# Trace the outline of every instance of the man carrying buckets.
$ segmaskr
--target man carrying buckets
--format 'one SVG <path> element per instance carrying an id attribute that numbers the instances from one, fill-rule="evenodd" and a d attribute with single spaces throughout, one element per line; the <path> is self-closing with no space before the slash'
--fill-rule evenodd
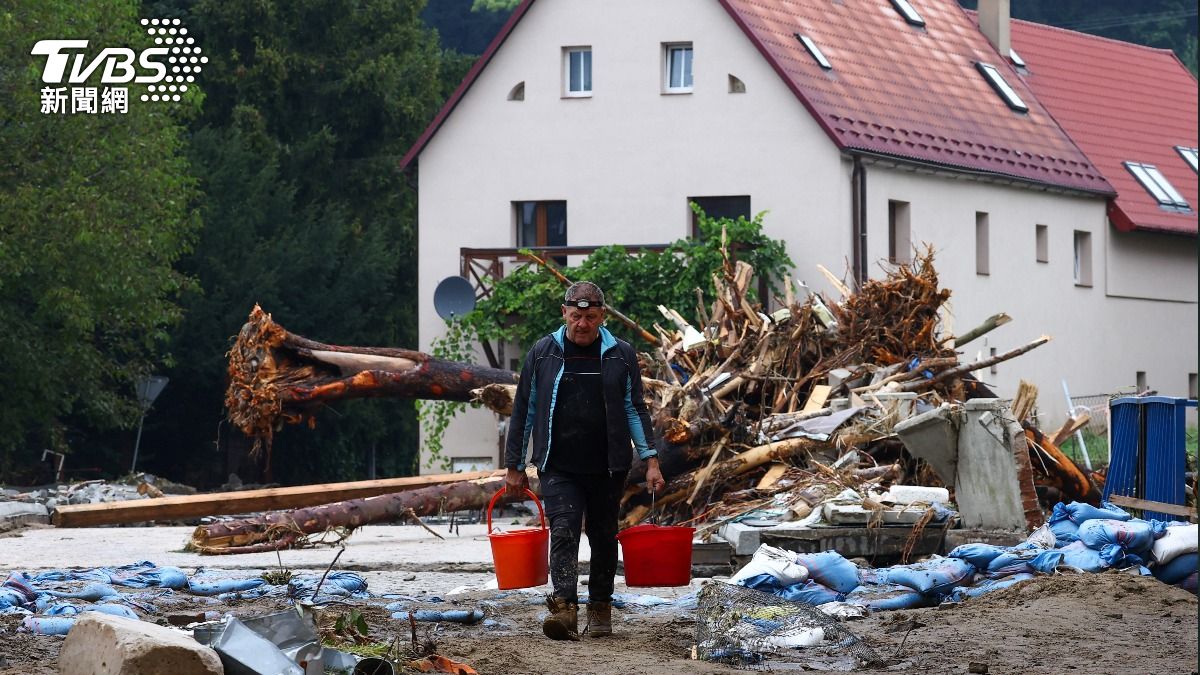
<path id="1" fill-rule="evenodd" d="M 539 340 L 526 355 L 514 401 L 505 452 L 506 482 L 509 494 L 518 495 L 529 486 L 525 472 L 527 447 L 532 436 L 533 452 L 528 461 L 538 468 L 545 513 L 550 522 L 550 574 L 554 592 L 546 601 L 551 613 L 542 624 L 547 638 L 578 640 L 578 547 L 584 520 L 591 550 L 587 628 L 591 636 L 612 635 L 611 606 L 617 560 L 618 507 L 635 448 L 647 465 L 646 479 L 649 489 L 656 492 L 665 486 L 654 445 L 653 430 L 643 397 L 641 376 L 636 353 L 630 344 L 613 336 L 602 324 L 605 317 L 604 293 L 594 282 L 577 282 L 567 289 L 561 309 L 565 325 Z"/>

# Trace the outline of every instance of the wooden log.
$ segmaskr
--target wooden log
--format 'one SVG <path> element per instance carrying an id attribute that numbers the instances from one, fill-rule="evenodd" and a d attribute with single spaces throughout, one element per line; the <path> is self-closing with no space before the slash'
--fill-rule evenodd
<path id="1" fill-rule="evenodd" d="M 919 380 L 902 384 L 897 390 L 902 392 L 917 391 L 930 388 L 935 384 L 956 377 L 1014 358 L 1046 343 L 1053 339 L 1048 335 L 1044 335 L 1027 344 L 1004 353 L 982 360 L 965 364 L 942 371 L 929 380 Z"/>
<path id="2" fill-rule="evenodd" d="M 256 304 L 230 351 L 228 368 L 229 384 L 226 392 L 225 403 L 230 421 L 244 433 L 256 439 L 255 448 L 266 445 L 268 471 L 270 444 L 274 431 L 285 423 L 312 422 L 317 409 L 333 401 L 371 397 L 388 397 L 470 401 L 471 390 L 492 383 L 514 383 L 518 375 L 510 371 L 442 360 L 413 350 L 391 348 L 349 347 L 323 344 L 288 332 Z"/>
<path id="3" fill-rule="evenodd" d="M 1099 505 L 1100 493 L 1092 482 L 1082 470 L 1046 436 L 1039 430 L 1026 423 L 1024 427 L 1027 441 L 1038 450 L 1043 452 L 1052 460 L 1048 463 L 1032 461 L 1032 466 L 1036 468 L 1044 467 L 1044 471 L 1060 490 L 1065 501 L 1076 501 Z"/>
<path id="4" fill-rule="evenodd" d="M 606 303 L 606 311 L 644 340 L 657 347 L 660 343 L 659 339 L 633 320 Z M 573 283 L 545 260 L 527 250 L 522 250 L 522 255 L 528 258 L 550 272 L 554 276 L 563 284 L 569 287 Z"/>
<path id="5" fill-rule="evenodd" d="M 956 338 L 954 344 L 955 348 L 961 347 L 1002 325 L 1011 321 L 1011 317 L 1005 313 L 999 313 L 990 317 L 977 327 Z"/>
<path id="6" fill-rule="evenodd" d="M 479 471 L 467 473 L 444 474 L 298 486 L 193 495 L 165 496 L 154 499 L 58 506 L 50 518 L 57 527 L 83 527 L 163 520 L 185 519 L 221 515 L 229 515 L 321 505 L 356 498 L 362 498 L 443 484 L 502 475 L 502 472 Z"/>
<path id="7" fill-rule="evenodd" d="M 306 535 L 322 533 L 335 528 L 353 529 L 369 524 L 485 507 L 496 491 L 504 486 L 503 474 L 474 480 L 464 480 L 397 493 L 339 502 L 314 507 L 269 513 L 261 516 L 198 526 L 193 533 L 187 548 L 203 554 L 218 555 L 260 552 L 290 548 L 304 544 Z M 538 491 L 537 476 L 530 469 L 531 490 Z"/>
<path id="8" fill-rule="evenodd" d="M 1054 445 L 1059 446 L 1078 430 L 1087 425 L 1090 420 L 1090 413 L 1081 410 L 1078 415 L 1069 417 L 1062 426 L 1051 435 L 1051 441 Z"/>

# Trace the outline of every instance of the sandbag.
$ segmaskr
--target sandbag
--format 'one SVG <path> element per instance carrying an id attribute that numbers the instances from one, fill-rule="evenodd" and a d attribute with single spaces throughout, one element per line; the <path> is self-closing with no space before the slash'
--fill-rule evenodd
<path id="1" fill-rule="evenodd" d="M 955 588 L 947 600 L 953 602 L 960 602 L 966 599 L 980 596 L 993 591 L 1009 587 L 1017 583 L 1034 578 L 1034 574 L 1026 573 L 1019 573 L 1003 579 L 988 579 L 978 582 L 971 586 Z"/>
<path id="2" fill-rule="evenodd" d="M 804 582 L 808 579 L 809 571 L 795 561 L 797 554 L 762 543 L 755 552 L 751 560 L 731 577 L 728 582 L 762 590 L 761 586 L 770 585 L 759 579 L 754 586 L 742 582 L 765 574 L 774 579 L 777 587 L 782 588 Z"/>
<path id="3" fill-rule="evenodd" d="M 1193 593 L 1193 594 L 1197 594 L 1198 590 L 1198 583 L 1200 583 L 1200 576 L 1197 572 L 1193 572 L 1183 581 L 1175 585 L 1178 587 Z"/>
<path id="4" fill-rule="evenodd" d="M 996 578 L 1003 577 L 1021 573 L 1026 573 L 1030 571 L 1028 563 L 1044 550 L 1027 544 L 1023 544 L 1005 549 L 988 564 L 986 568 L 987 577 Z"/>
<path id="5" fill-rule="evenodd" d="M 1023 543 L 1026 546 L 1030 546 L 1042 549 L 1050 549 L 1057 546 L 1057 536 L 1046 523 L 1033 530 Z"/>
<path id="6" fill-rule="evenodd" d="M 1152 572 L 1155 577 L 1165 583 L 1174 584 L 1182 582 L 1190 575 L 1196 572 L 1200 561 L 1200 554 L 1194 553 L 1187 553 L 1177 556 L 1169 563 L 1155 567 Z"/>
<path id="7" fill-rule="evenodd" d="M 1155 539 L 1164 529 L 1161 523 L 1157 524 L 1138 519 L 1125 520 L 1101 519 L 1091 519 L 1082 523 L 1079 528 L 1079 539 L 1090 548 L 1100 551 L 1105 545 L 1115 544 L 1132 553 L 1141 553 L 1149 550 Z"/>
<path id="8" fill-rule="evenodd" d="M 1098 519 L 1127 521 L 1133 518 L 1130 514 L 1114 504 L 1104 501 L 1099 508 L 1086 503 L 1074 502 L 1064 505 L 1063 510 L 1072 522 L 1080 525 L 1087 521 Z M 1057 513 L 1057 505 L 1054 512 Z"/>
<path id="9" fill-rule="evenodd" d="M 938 604 L 937 596 L 927 596 L 906 586 L 895 584 L 869 584 L 860 586 L 846 596 L 846 603 L 868 608 L 872 611 L 887 611 L 932 606 Z"/>
<path id="10" fill-rule="evenodd" d="M 859 568 L 835 551 L 826 551 L 813 554 L 803 553 L 795 555 L 795 562 L 807 569 L 810 579 L 841 594 L 846 594 L 852 591 L 860 585 Z"/>
<path id="11" fill-rule="evenodd" d="M 1164 535 L 1155 541 L 1151 548 L 1151 555 L 1154 561 L 1161 565 L 1169 563 L 1178 556 L 1187 553 L 1196 553 L 1198 549 L 1198 540 L 1200 533 L 1200 524 L 1168 526 L 1165 530 Z"/>
<path id="12" fill-rule="evenodd" d="M 1007 548 L 981 543 L 969 543 L 956 546 L 948 555 L 949 557 L 963 559 L 970 563 L 978 569 L 987 569 L 992 560 L 1006 552 Z"/>
<path id="13" fill-rule="evenodd" d="M 977 569 L 967 561 L 955 558 L 935 557 L 924 562 L 907 565 L 899 565 L 888 568 L 886 578 L 888 583 L 902 585 L 927 595 L 944 595 L 950 593 L 957 586 L 970 585 Z"/>
<path id="14" fill-rule="evenodd" d="M 1049 525 L 1049 529 L 1054 535 L 1056 539 L 1056 546 L 1060 547 L 1079 540 L 1078 534 L 1079 526 L 1068 518 L 1064 516 L 1063 518 Z"/>
<path id="15" fill-rule="evenodd" d="M 775 594 L 787 600 L 804 603 L 809 605 L 816 606 L 830 602 L 836 602 L 844 600 L 846 596 L 810 579 L 808 581 L 785 588 Z"/>
<path id="16" fill-rule="evenodd" d="M 1040 553 L 1027 563 L 1032 570 L 1046 574 L 1052 574 L 1061 566 L 1071 567 L 1086 572 L 1099 572 L 1122 563 L 1127 557 L 1121 547 L 1116 545 L 1107 545 L 1100 550 L 1093 550 L 1080 541 L 1076 541 L 1062 548 Z"/>

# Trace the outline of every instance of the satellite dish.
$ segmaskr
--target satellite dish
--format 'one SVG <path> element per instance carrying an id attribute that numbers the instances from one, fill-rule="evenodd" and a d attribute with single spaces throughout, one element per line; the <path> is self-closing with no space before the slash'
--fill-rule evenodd
<path id="1" fill-rule="evenodd" d="M 433 300 L 436 312 L 445 320 L 449 321 L 464 316 L 475 308 L 476 300 L 475 290 L 467 279 L 460 276 L 451 276 L 442 280 L 436 287 Z"/>

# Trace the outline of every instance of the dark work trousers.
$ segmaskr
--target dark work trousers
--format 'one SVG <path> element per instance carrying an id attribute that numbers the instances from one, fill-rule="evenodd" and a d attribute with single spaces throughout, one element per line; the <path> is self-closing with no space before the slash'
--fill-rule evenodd
<path id="1" fill-rule="evenodd" d="M 539 472 L 540 487 L 550 530 L 550 572 L 555 597 L 577 603 L 579 541 L 586 520 L 586 532 L 591 550 L 591 564 L 589 578 L 589 593 L 591 601 L 606 602 L 612 599 L 618 555 L 618 512 L 627 472 L 616 472 L 612 474 L 576 474 L 551 469 Z"/>

